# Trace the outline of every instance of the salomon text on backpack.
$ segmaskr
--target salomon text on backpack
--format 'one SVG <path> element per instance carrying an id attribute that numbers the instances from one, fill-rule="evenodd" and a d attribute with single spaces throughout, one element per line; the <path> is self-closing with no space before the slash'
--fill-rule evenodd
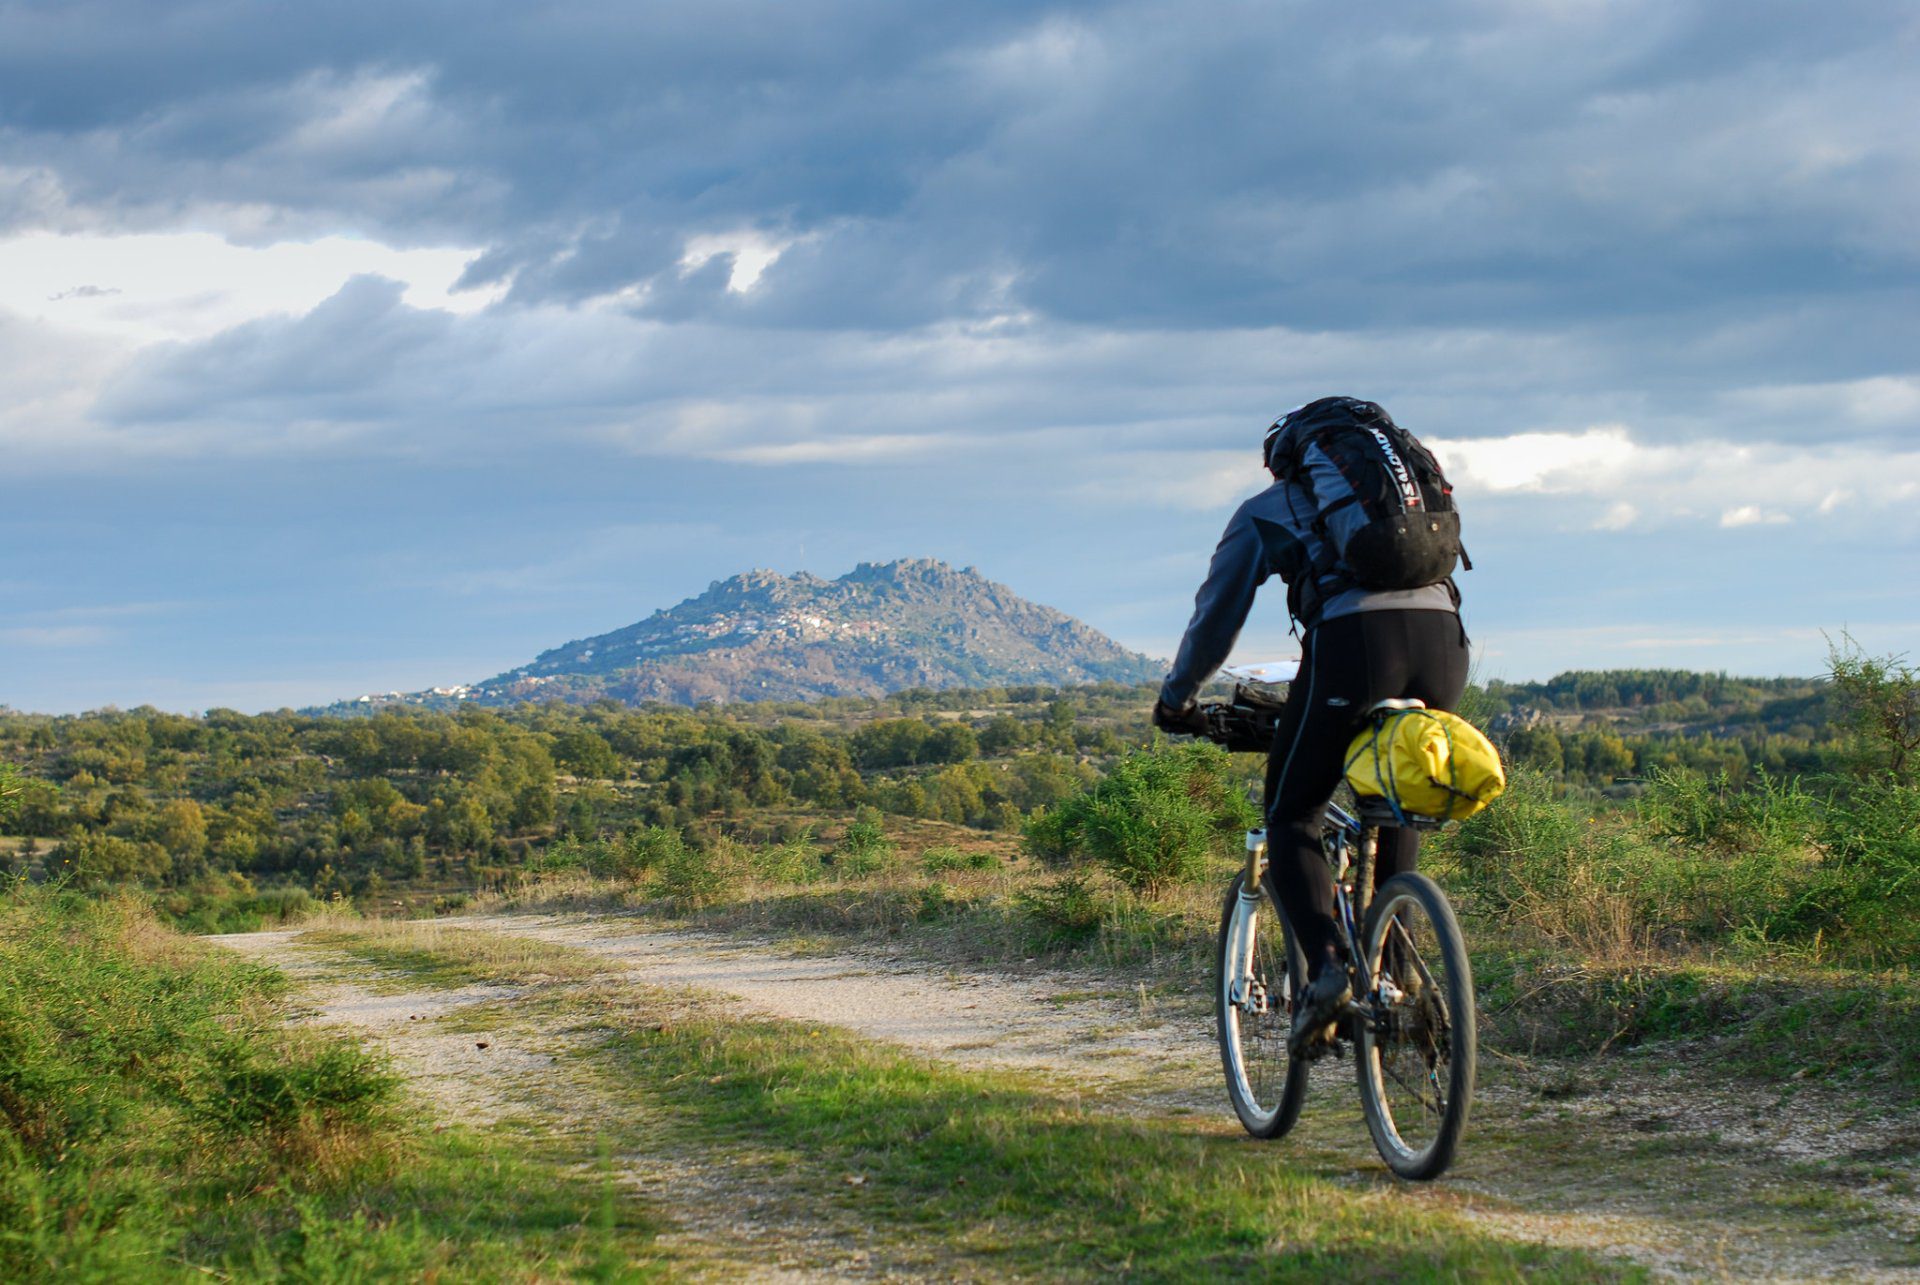
<path id="1" fill-rule="evenodd" d="M 1348 585 L 1375 590 L 1409 590 L 1449 581 L 1457 565 L 1472 569 L 1460 542 L 1460 524 L 1450 488 L 1434 456 L 1375 403 L 1346 397 L 1329 397 L 1307 404 L 1280 420 L 1267 443 L 1267 464 L 1276 477 L 1305 491 L 1315 509 L 1310 525 L 1322 536 L 1325 548 L 1298 587 L 1304 604 L 1315 604 Z M 1295 615 L 1311 620 L 1312 610 L 1296 610 Z"/>

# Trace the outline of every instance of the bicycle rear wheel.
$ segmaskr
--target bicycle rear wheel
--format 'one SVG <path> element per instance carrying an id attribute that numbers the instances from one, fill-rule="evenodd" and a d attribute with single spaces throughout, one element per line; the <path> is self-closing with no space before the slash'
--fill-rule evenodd
<path id="1" fill-rule="evenodd" d="M 1283 915 L 1262 887 L 1245 897 L 1245 871 L 1240 872 L 1228 890 L 1221 921 L 1215 993 L 1218 1034 L 1229 1097 L 1242 1126 L 1255 1138 L 1272 1139 L 1283 1135 L 1295 1124 L 1306 1089 L 1308 1064 L 1290 1057 L 1288 1050 L 1292 998 L 1305 976 L 1304 960 Z"/>
<path id="2" fill-rule="evenodd" d="M 1477 1062 L 1476 1019 L 1471 972 L 1462 934 L 1443 891 L 1427 876 L 1410 873 L 1393 877 L 1379 889 L 1368 912 L 1363 950 L 1376 984 L 1372 1019 L 1359 1022 L 1356 1064 L 1365 1118 L 1377 1148 L 1393 1172 L 1407 1179 L 1434 1179 L 1450 1165 L 1467 1120 Z"/>

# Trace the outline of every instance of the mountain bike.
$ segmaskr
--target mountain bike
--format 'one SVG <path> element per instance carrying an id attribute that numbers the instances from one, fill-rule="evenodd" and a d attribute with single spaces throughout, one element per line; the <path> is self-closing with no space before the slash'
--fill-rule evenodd
<path id="1" fill-rule="evenodd" d="M 1330 804 L 1323 823 L 1322 850 L 1334 877 L 1336 926 L 1353 996 L 1329 1031 L 1296 1054 L 1289 1049 L 1297 995 L 1306 983 L 1306 962 L 1265 878 L 1268 846 L 1262 829 L 1246 833 L 1246 862 L 1230 884 L 1221 919 L 1215 995 L 1218 1034 L 1229 1097 L 1243 1128 L 1256 1138 L 1276 1139 L 1293 1128 L 1304 1100 L 1310 1066 L 1352 1048 L 1365 1118 L 1376 1147 L 1394 1174 L 1413 1180 L 1434 1179 L 1449 1167 L 1466 1124 L 1476 1072 L 1476 1015 L 1470 967 L 1461 931 L 1445 894 L 1430 877 L 1415 872 L 1396 875 L 1371 892 L 1378 831 L 1383 825 L 1435 829 L 1444 821 L 1395 811 L 1384 799 L 1361 797 L 1354 814 Z M 1267 750 L 1280 703 L 1241 683 L 1232 702 L 1205 705 L 1209 738 L 1234 750 Z M 1384 701 L 1366 713 L 1370 720 L 1421 702 Z"/>

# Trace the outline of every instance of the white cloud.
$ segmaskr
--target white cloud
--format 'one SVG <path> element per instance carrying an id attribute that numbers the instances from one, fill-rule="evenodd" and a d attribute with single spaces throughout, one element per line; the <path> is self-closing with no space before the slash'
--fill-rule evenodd
<path id="1" fill-rule="evenodd" d="M 366 151 L 390 145 L 392 139 L 431 135 L 436 126 L 436 112 L 427 75 L 414 71 L 397 74 L 363 74 L 343 77 L 328 75 L 310 75 L 291 89 L 305 97 L 309 115 L 277 142 L 276 150 L 310 160 L 353 157 Z"/>
<path id="2" fill-rule="evenodd" d="M 1639 518 L 1639 511 L 1633 504 L 1623 501 L 1613 504 L 1594 524 L 1595 529 L 1614 531 L 1629 529 Z"/>
<path id="3" fill-rule="evenodd" d="M 813 463 L 862 463 L 895 460 L 926 455 L 952 446 L 952 440 L 941 435 L 913 435 L 882 434 L 870 436 L 823 439 L 739 447 L 712 452 L 712 458 L 761 465 Z"/>
<path id="4" fill-rule="evenodd" d="M 1759 525 L 1781 525 L 1790 523 L 1792 519 L 1787 515 L 1776 511 L 1765 510 L 1753 504 L 1723 510 L 1719 524 L 1723 528 L 1735 528 Z"/>
<path id="5" fill-rule="evenodd" d="M 1608 425 L 1570 433 L 1521 433 L 1504 438 L 1430 441 L 1467 508 L 1480 496 L 1541 494 L 1595 502 L 1596 509 L 1582 511 L 1585 524 L 1596 530 L 1616 531 L 1712 518 L 1723 528 L 1788 524 L 1798 517 L 1835 517 L 1843 508 L 1905 507 L 1905 497 L 1920 490 L 1920 482 L 1887 486 L 1887 477 L 1920 478 L 1920 446 L 1880 450 L 1865 442 L 1830 441 L 1813 446 L 1781 441 L 1741 444 L 1712 440 L 1656 445 L 1644 442 L 1626 427 Z"/>
<path id="6" fill-rule="evenodd" d="M 1589 489 L 1598 479 L 1616 477 L 1629 468 L 1635 456 L 1642 452 L 1622 425 L 1599 426 L 1577 434 L 1537 432 L 1490 439 L 1434 440 L 1427 442 L 1457 486 L 1464 479 L 1481 490 L 1553 492 Z"/>
<path id="7" fill-rule="evenodd" d="M 763 275 L 794 242 L 794 238 L 776 239 L 752 231 L 722 234 L 704 234 L 688 238 L 679 265 L 682 276 L 689 275 L 716 257 L 724 255 L 732 260 L 727 286 L 729 292 L 743 294 L 753 289 Z"/>
<path id="8" fill-rule="evenodd" d="M 307 313 L 356 275 L 379 275 L 405 284 L 405 301 L 413 307 L 465 313 L 480 309 L 500 295 L 498 288 L 454 292 L 453 285 L 478 252 L 467 248 L 398 248 L 344 234 L 257 247 L 237 245 L 208 232 L 173 232 L 120 235 L 32 232 L 0 240 L 0 309 L 56 332 L 99 337 L 133 345 L 204 338 L 256 318 Z"/>

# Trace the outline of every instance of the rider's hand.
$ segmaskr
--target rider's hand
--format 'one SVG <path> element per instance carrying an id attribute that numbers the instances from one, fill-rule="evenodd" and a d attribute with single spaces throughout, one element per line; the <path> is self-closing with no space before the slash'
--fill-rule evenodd
<path id="1" fill-rule="evenodd" d="M 1206 717 L 1199 709 L 1196 703 L 1189 701 L 1184 707 L 1177 709 L 1168 705 L 1164 701 L 1156 700 L 1152 714 L 1152 722 L 1155 727 L 1172 733 L 1191 735 L 1205 735 L 1208 729 Z"/>

